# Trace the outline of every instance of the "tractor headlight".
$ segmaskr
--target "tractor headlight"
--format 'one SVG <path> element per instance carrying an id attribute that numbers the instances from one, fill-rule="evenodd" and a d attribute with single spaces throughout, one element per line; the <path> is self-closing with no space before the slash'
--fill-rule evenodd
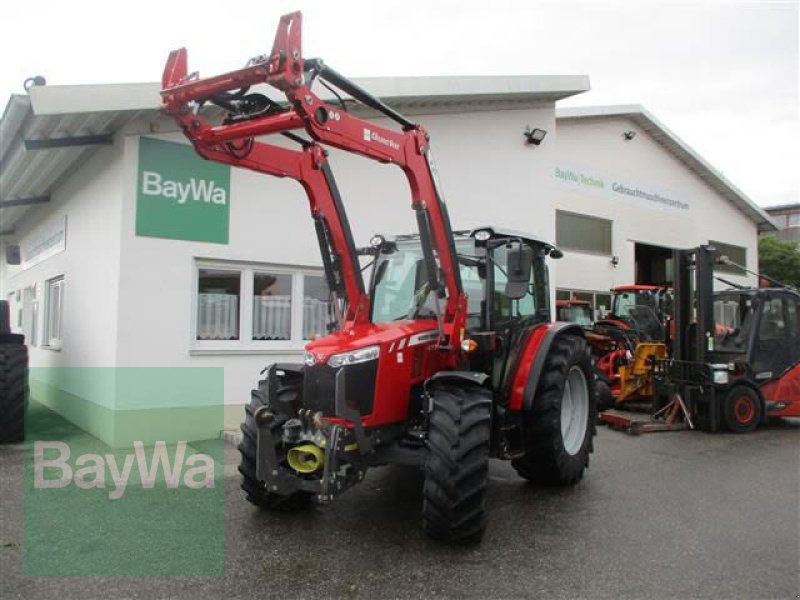
<path id="1" fill-rule="evenodd" d="M 333 368 L 338 368 L 344 366 L 361 363 L 377 359 L 379 356 L 380 349 L 378 345 L 375 345 L 343 353 L 333 355 L 327 360 L 327 365 Z"/>
<path id="2" fill-rule="evenodd" d="M 315 366 L 316 362 L 316 358 L 314 354 L 308 351 L 304 351 L 304 364 L 309 367 Z"/>

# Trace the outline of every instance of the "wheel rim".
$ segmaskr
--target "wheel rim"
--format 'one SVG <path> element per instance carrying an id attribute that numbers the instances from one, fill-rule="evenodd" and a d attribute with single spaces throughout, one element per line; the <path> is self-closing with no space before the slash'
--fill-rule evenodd
<path id="1" fill-rule="evenodd" d="M 744 425 L 750 423 L 754 416 L 755 412 L 755 408 L 751 399 L 746 396 L 739 396 L 734 403 L 734 416 L 737 422 Z"/>
<path id="2" fill-rule="evenodd" d="M 589 412 L 589 402 L 588 387 L 583 370 L 578 366 L 572 366 L 569 371 L 566 380 L 561 405 L 561 430 L 564 447 L 566 452 L 571 455 L 577 454 L 583 445 Z"/>

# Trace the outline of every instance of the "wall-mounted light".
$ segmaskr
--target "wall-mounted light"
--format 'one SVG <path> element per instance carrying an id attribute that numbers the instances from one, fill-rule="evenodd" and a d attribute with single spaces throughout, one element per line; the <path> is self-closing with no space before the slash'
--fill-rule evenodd
<path id="1" fill-rule="evenodd" d="M 623 136 L 625 141 L 629 141 L 633 140 L 636 136 L 636 132 L 632 130 L 628 131 L 623 132 Z"/>
<path id="2" fill-rule="evenodd" d="M 531 130 L 530 126 L 526 126 L 524 133 L 526 140 L 526 144 L 540 145 L 543 140 L 547 134 L 546 130 L 535 128 Z"/>
<path id="3" fill-rule="evenodd" d="M 611 262 L 612 266 L 616 268 L 618 266 L 619 262 L 619 257 L 615 255 L 611 257 Z"/>
<path id="4" fill-rule="evenodd" d="M 46 82 L 45 78 L 39 75 L 27 78 L 22 85 L 26 92 L 32 87 L 37 86 L 45 86 Z"/>

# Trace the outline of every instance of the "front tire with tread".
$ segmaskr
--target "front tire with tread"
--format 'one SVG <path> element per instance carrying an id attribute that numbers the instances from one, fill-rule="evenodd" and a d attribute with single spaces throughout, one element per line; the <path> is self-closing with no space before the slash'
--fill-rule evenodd
<path id="1" fill-rule="evenodd" d="M 492 394 L 488 389 L 472 385 L 459 385 L 442 383 L 433 391 L 433 410 L 430 417 L 428 437 L 428 455 L 425 465 L 425 480 L 423 494 L 423 513 L 424 529 L 429 537 L 443 541 L 466 543 L 481 540 L 486 524 L 486 496 L 491 427 Z"/>
<path id="2" fill-rule="evenodd" d="M 268 381 L 264 379 L 259 382 L 258 389 L 252 390 L 250 403 L 245 407 L 246 413 L 245 420 L 241 425 L 242 439 L 238 447 L 241 455 L 241 461 L 238 469 L 242 476 L 241 488 L 246 492 L 246 499 L 253 504 L 265 509 L 287 512 L 299 510 L 308 506 L 312 498 L 312 494 L 300 491 L 290 495 L 282 495 L 267 490 L 264 483 L 256 479 L 257 427 L 254 417 L 255 409 L 268 404 Z M 276 388 L 276 395 L 280 401 L 291 401 L 299 395 L 302 388 L 302 377 L 297 381 L 281 377 Z M 287 420 L 285 416 L 276 414 L 270 425 L 273 439 L 277 440 L 275 448 L 278 461 L 282 463 L 285 459 L 285 452 L 280 442 L 282 426 Z"/>

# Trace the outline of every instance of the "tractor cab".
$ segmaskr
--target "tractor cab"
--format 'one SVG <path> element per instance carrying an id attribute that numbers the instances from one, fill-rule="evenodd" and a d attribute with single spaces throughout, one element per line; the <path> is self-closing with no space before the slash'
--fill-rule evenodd
<path id="1" fill-rule="evenodd" d="M 486 227 L 475 230 L 454 232 L 454 241 L 462 285 L 468 298 L 467 317 L 467 332 L 486 331 L 497 328 L 508 322 L 522 320 L 549 321 L 550 313 L 545 256 L 560 258 L 561 252 L 551 244 L 525 234 Z M 381 236 L 373 237 L 376 257 L 370 285 L 372 301 L 372 322 L 376 323 L 409 319 L 436 319 L 438 303 L 443 302 L 442 296 L 432 292 L 419 234 L 397 236 L 389 242 Z"/>
<path id="2" fill-rule="evenodd" d="M 490 374 L 499 382 L 505 374 L 508 350 L 517 343 L 524 332 L 539 324 L 549 322 L 551 318 L 548 287 L 548 271 L 544 257 L 559 258 L 563 255 L 554 245 L 530 235 L 494 227 L 483 227 L 472 230 L 454 232 L 454 242 L 461 282 L 467 298 L 466 324 L 462 347 L 468 350 L 469 369 Z M 439 294 L 432 292 L 419 233 L 387 240 L 381 236 L 374 236 L 372 242 L 375 259 L 370 285 L 372 304 L 371 322 L 376 323 L 409 320 L 429 320 L 434 328 L 444 299 Z"/>

